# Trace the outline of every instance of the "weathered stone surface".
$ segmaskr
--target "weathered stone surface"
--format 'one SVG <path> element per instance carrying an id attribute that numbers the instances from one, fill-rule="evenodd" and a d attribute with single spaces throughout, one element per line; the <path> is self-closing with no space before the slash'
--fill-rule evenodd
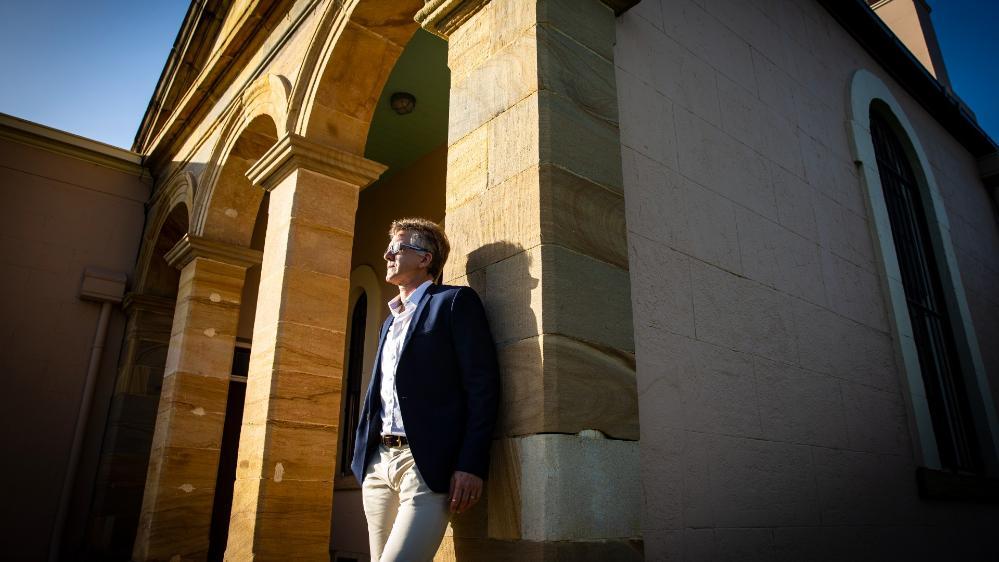
<path id="1" fill-rule="evenodd" d="M 630 269 L 632 306 L 635 326 L 640 329 L 652 328 L 690 336 L 694 335 L 693 298 L 691 279 L 691 261 L 689 257 L 638 234 L 632 233 L 628 236 L 630 255 Z M 636 346 L 636 352 L 643 353 Z"/>
<path id="2" fill-rule="evenodd" d="M 344 346 L 342 330 L 346 323 L 353 227 L 359 187 L 318 173 L 297 168 L 271 189 L 271 200 L 254 327 L 254 342 L 240 439 L 232 517 L 227 553 L 230 558 L 280 559 L 290 552 L 305 558 L 327 556 L 333 475 L 337 449 L 339 407 Z M 363 177 L 372 166 L 366 161 L 346 159 L 338 162 L 338 167 L 365 166 L 365 170 L 342 169 L 343 177 Z M 333 254 L 316 259 L 319 247 Z"/>
<path id="3" fill-rule="evenodd" d="M 845 400 L 841 390 L 841 381 L 835 378 L 788 365 L 754 357 L 754 367 L 759 405 L 764 438 L 775 441 L 808 444 L 827 447 L 843 448 L 848 445 L 847 437 L 848 417 L 844 412 Z"/>
<path id="4" fill-rule="evenodd" d="M 638 512 L 635 505 L 640 501 L 638 466 L 638 443 L 589 437 L 584 435 L 537 435 L 498 441 L 494 446 L 495 456 L 503 458 L 502 463 L 487 483 L 492 500 L 489 519 L 489 537 L 508 540 L 523 539 L 542 541 L 605 539 L 638 536 Z M 619 486 L 605 486 L 610 479 L 619 482 Z"/>
<path id="5" fill-rule="evenodd" d="M 553 335 L 543 335 L 501 346 L 498 350 L 501 369 L 502 396 L 503 404 L 497 430 L 498 435 L 513 436 L 540 433 L 576 433 L 584 429 L 597 429 L 612 437 L 624 439 L 638 439 L 638 425 L 633 356 L 626 352 L 594 346 L 569 338 Z"/>
<path id="6" fill-rule="evenodd" d="M 176 554 L 196 557 L 206 550 L 226 403 L 239 305 L 245 268 L 195 256 L 187 261 L 182 271 L 170 346 L 153 438 L 139 527 L 134 549 L 135 557 L 144 560 L 165 560 Z"/>
<path id="7" fill-rule="evenodd" d="M 822 305 L 826 303 L 825 285 L 823 281 L 823 268 L 820 261 L 818 244 L 806 239 L 757 214 L 740 208 L 736 211 L 742 268 L 745 276 L 797 297 Z"/>
<path id="8" fill-rule="evenodd" d="M 693 265 L 694 308 L 695 322 L 698 338 L 727 348 L 761 355 L 778 361 L 796 362 L 798 354 L 798 340 L 792 299 L 760 284 L 731 274 L 696 261 Z"/>

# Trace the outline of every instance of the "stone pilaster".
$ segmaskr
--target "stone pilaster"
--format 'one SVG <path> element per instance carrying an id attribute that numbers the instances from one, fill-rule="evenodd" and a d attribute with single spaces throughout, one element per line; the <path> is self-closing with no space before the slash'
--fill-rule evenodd
<path id="1" fill-rule="evenodd" d="M 290 134 L 280 140 L 246 173 L 252 182 L 270 191 L 268 218 L 234 494 L 226 560 L 327 559 L 330 523 L 338 432 L 344 338 L 354 222 L 359 190 L 382 174 L 385 166 Z"/>
<path id="2" fill-rule="evenodd" d="M 242 288 L 246 269 L 259 261 L 260 252 L 187 235 L 165 255 L 169 264 L 182 270 L 154 432 L 137 537 L 132 556 L 137 560 L 199 559 L 207 556 L 211 515 Z"/>
<path id="3" fill-rule="evenodd" d="M 458 520 L 438 557 L 443 560 L 467 552 L 480 552 L 484 558 L 513 547 L 527 557 L 587 550 L 578 544 L 605 545 L 627 558 L 641 556 L 639 536 L 638 412 L 613 48 L 615 37 L 615 10 L 627 4 L 594 0 L 508 0 L 503 2 L 430 0 L 417 18 L 426 29 L 448 38 L 451 75 L 446 212 L 452 255 L 444 278 L 473 286 L 483 295 L 499 351 L 503 383 L 503 399 L 494 461 L 488 486 L 488 505 Z M 611 552 L 596 546 L 588 552 Z"/>

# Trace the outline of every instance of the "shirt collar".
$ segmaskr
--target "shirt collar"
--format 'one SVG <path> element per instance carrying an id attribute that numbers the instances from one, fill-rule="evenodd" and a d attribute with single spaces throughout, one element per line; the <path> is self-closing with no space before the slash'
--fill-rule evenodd
<path id="1" fill-rule="evenodd" d="M 409 297 L 405 302 L 405 311 L 410 311 L 414 307 L 418 305 L 423 295 L 432 283 L 432 280 L 427 280 L 418 287 Z M 397 317 L 403 313 L 401 295 L 398 295 L 388 302 L 389 309 L 393 317 Z"/>

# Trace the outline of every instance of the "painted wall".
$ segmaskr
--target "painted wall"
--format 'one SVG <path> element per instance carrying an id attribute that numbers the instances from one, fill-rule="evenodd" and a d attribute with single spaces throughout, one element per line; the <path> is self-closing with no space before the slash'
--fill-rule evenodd
<path id="1" fill-rule="evenodd" d="M 738 558 L 803 560 L 980 558 L 998 548 L 987 531 L 999 514 L 999 508 L 921 500 L 917 495 L 914 456 L 906 407 L 862 185 L 852 160 L 846 125 L 850 79 L 858 68 L 868 68 L 888 84 L 917 130 L 944 196 L 954 244 L 993 391 L 999 386 L 999 361 L 993 343 L 999 335 L 999 234 L 993 208 L 977 176 L 975 160 L 883 71 L 817 2 L 769 1 L 645 0 L 618 19 L 617 70 L 640 405 L 645 553 L 648 560 Z"/>
<path id="2" fill-rule="evenodd" d="M 0 138 L 0 266 L 0 332 L 0 396 L 5 397 L 0 413 L 0 450 L 4 451 L 2 473 L 4 504 L 0 550 L 11 559 L 44 559 L 48 551 L 51 529 L 57 512 L 101 305 L 79 299 L 79 289 L 85 268 L 95 266 L 131 275 L 138 249 L 149 190 L 136 174 L 86 160 L 88 151 L 119 154 L 123 165 L 135 156 L 112 147 L 4 116 Z M 110 322 L 82 458 L 71 513 L 86 514 L 125 323 L 119 306 L 115 306 Z M 30 144 L 16 138 L 26 127 L 33 142 L 48 143 L 60 150 L 77 151 L 78 157 Z M 72 517 L 66 525 L 70 542 L 82 530 Z"/>

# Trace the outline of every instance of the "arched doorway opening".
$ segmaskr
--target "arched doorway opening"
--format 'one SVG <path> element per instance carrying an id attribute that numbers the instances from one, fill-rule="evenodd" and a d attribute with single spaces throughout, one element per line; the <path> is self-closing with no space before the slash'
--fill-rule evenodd
<path id="1" fill-rule="evenodd" d="M 352 289 L 347 318 L 340 424 L 330 547 L 332 560 L 363 560 L 368 552 L 366 525 L 361 504 L 360 489 L 349 468 L 352 452 L 348 449 L 357 420 L 351 417 L 351 405 L 359 403 L 370 381 L 377 341 L 378 330 L 388 313 L 386 302 L 399 291 L 384 281 L 385 265 L 382 256 L 388 239 L 387 231 L 392 219 L 418 215 L 443 224 L 445 217 L 445 186 L 449 80 L 446 42 L 421 29 L 415 32 L 396 62 L 381 91 L 373 113 L 365 147 L 364 157 L 389 166 L 381 178 L 360 192 L 356 216 L 351 261 Z M 392 109 L 392 95 L 407 93 L 416 101 L 412 113 L 400 114 Z M 364 329 L 352 324 L 363 314 Z"/>

